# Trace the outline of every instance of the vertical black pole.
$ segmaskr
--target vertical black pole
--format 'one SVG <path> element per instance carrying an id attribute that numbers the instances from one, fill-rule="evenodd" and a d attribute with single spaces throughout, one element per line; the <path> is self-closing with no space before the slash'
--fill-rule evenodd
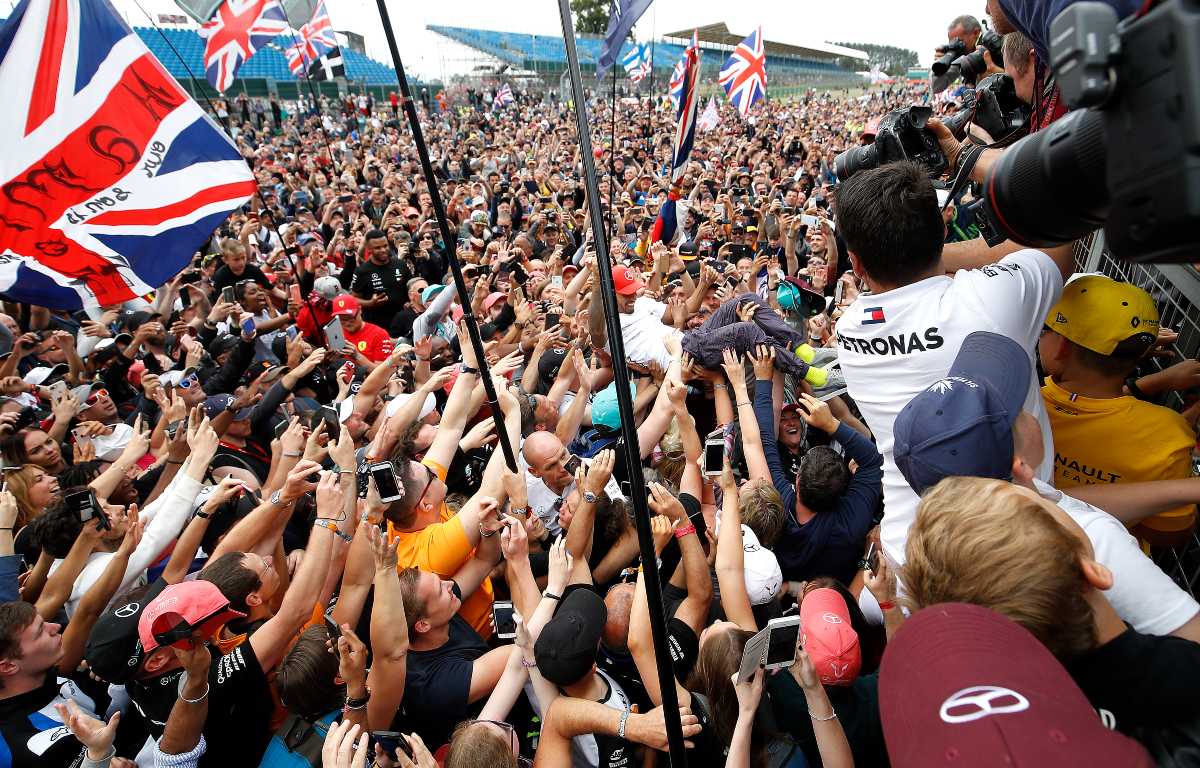
<path id="1" fill-rule="evenodd" d="M 615 219 L 615 200 L 614 196 L 615 170 L 615 160 L 617 156 L 616 139 L 617 103 L 617 67 L 618 63 L 613 64 L 612 71 L 611 102 L 611 128 L 610 139 L 608 199 L 608 230 L 610 234 L 616 232 Z"/>
<path id="2" fill-rule="evenodd" d="M 401 92 L 401 100 L 418 154 L 443 242 L 443 252 L 449 264 L 464 313 L 463 317 L 474 353 L 478 362 L 487 400 L 495 423 L 498 441 L 510 471 L 518 472 L 515 456 L 504 425 L 504 417 L 499 407 L 496 392 L 487 363 L 477 322 L 472 309 L 471 300 L 455 250 L 457 241 L 450 227 L 423 135 L 415 104 L 401 60 L 385 0 L 375 0 L 377 5 Z"/>
<path id="3" fill-rule="evenodd" d="M 593 234 L 595 238 L 600 288 L 614 376 L 630 489 L 630 493 L 644 574 L 649 612 L 672 768 L 687 768 L 675 681 L 666 635 L 661 586 L 650 526 L 645 481 L 641 466 L 631 393 L 613 281 L 608 235 L 605 231 L 588 120 L 569 0 L 558 1 L 574 100 L 578 135 Z"/>
<path id="4" fill-rule="evenodd" d="M 650 60 L 651 66 L 647 104 L 646 126 L 647 154 L 651 161 L 654 162 L 653 131 L 652 118 L 655 98 L 654 85 L 654 61 L 655 41 L 652 35 Z"/>

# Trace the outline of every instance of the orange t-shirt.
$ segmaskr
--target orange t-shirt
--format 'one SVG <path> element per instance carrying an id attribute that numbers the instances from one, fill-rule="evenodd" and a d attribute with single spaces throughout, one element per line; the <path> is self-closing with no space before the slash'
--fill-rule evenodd
<path id="1" fill-rule="evenodd" d="M 415 532 L 397 532 L 389 521 L 388 527 L 389 535 L 399 538 L 398 555 L 398 568 L 414 567 L 434 573 L 444 579 L 449 579 L 473 556 L 474 548 L 470 543 L 461 523 L 443 502 L 439 511 L 439 521 Z M 490 621 L 493 600 L 493 589 L 489 578 L 485 578 L 479 589 L 463 600 L 459 613 L 485 641 L 493 632 Z M 426 459 L 422 463 L 431 468 L 444 483 L 449 470 L 436 462 Z"/>

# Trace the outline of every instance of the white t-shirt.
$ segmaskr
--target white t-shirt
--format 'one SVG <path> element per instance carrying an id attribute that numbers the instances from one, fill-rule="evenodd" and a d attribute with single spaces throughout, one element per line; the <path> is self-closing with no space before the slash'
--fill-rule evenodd
<path id="1" fill-rule="evenodd" d="M 635 301 L 633 312 L 629 314 L 619 313 L 624 348 L 627 360 L 639 363 L 657 362 L 665 371 L 673 359 L 666 349 L 665 339 L 672 334 L 682 339 L 682 333 L 677 329 L 662 323 L 662 317 L 668 306 L 643 295 Z"/>
<path id="2" fill-rule="evenodd" d="M 1108 568 L 1113 573 L 1113 586 L 1103 593 L 1118 615 L 1141 634 L 1168 635 L 1193 618 L 1200 610 L 1200 605 L 1157 566 L 1141 549 L 1138 542 L 1119 520 L 1099 508 L 1054 489 L 1050 484 L 1035 480 L 1035 488 L 1041 496 L 1055 503 L 1081 526 L 1092 544 L 1096 561 Z"/>
<path id="3" fill-rule="evenodd" d="M 1017 341 L 1029 354 L 1031 367 L 1035 367 L 1036 344 L 1050 307 L 1058 301 L 1064 283 L 1055 261 L 1039 250 L 1022 250 L 981 269 L 959 271 L 954 277 L 938 276 L 878 294 L 863 293 L 849 306 L 837 325 L 838 358 L 851 395 L 876 438 L 884 463 L 884 516 L 880 530 L 884 551 L 896 564 L 903 564 L 907 532 L 915 517 L 919 497 L 908 485 L 893 460 L 893 424 L 900 411 L 913 397 L 947 374 L 965 337 L 975 331 L 990 331 Z M 1037 418 L 1042 428 L 1046 459 L 1037 471 L 1040 479 L 1051 479 L 1053 452 L 1051 432 L 1036 376 L 1031 374 L 1024 409 Z"/>

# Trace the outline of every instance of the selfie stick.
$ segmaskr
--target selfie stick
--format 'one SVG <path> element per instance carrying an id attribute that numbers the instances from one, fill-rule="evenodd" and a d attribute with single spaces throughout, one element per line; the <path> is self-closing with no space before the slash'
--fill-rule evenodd
<path id="1" fill-rule="evenodd" d="M 686 763 L 675 679 L 666 635 L 661 586 L 651 531 L 645 480 L 640 462 L 639 441 L 635 425 L 633 406 L 613 281 L 608 232 L 605 228 L 580 69 L 569 0 L 558 0 L 573 96 L 581 158 L 583 165 L 592 234 L 596 244 L 597 262 L 605 320 L 613 369 L 630 490 L 645 582 L 650 621 L 672 768 L 685 768 Z M 589 311 L 600 311 L 597 306 Z"/>
<path id="2" fill-rule="evenodd" d="M 419 120 L 415 104 L 403 66 L 385 0 L 376 0 L 401 93 L 401 100 L 417 151 L 443 242 L 443 252 L 451 269 L 455 285 L 464 313 L 463 317 L 476 359 L 494 422 L 497 438 L 509 471 L 518 472 L 517 462 L 505 426 L 505 420 L 498 404 L 497 395 L 489 370 L 476 318 L 473 313 L 471 299 L 454 246 L 457 242 L 449 224 Z"/>

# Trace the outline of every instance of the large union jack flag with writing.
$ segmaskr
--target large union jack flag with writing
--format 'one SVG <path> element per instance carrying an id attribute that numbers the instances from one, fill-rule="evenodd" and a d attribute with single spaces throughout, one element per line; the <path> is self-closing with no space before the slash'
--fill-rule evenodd
<path id="1" fill-rule="evenodd" d="M 275 37 L 290 30 L 284 9 L 278 0 L 226 0 L 218 8 L 213 17 L 200 28 L 199 33 L 205 40 L 204 65 L 208 82 L 219 92 L 224 93 L 233 83 L 240 66 Z"/>
<path id="2" fill-rule="evenodd" d="M 764 97 L 766 93 L 765 49 L 761 26 L 740 43 L 724 64 L 719 74 L 719 82 L 724 88 L 731 102 L 743 117 L 747 115 L 753 104 Z"/>
<path id="3" fill-rule="evenodd" d="M 111 305 L 152 291 L 187 266 L 195 251 L 227 215 L 255 192 L 255 179 L 235 146 L 157 61 L 105 0 L 23 0 L 0 29 L 0 91 L 5 94 L 6 108 L 0 112 L 0 284 L 0 294 L 17 301 L 58 308 Z"/>
<path id="4" fill-rule="evenodd" d="M 294 75 L 300 78 L 312 63 L 337 47 L 337 43 L 332 23 L 323 0 L 318 5 L 311 20 L 300 28 L 296 42 L 287 48 L 285 52 L 289 67 Z"/>

